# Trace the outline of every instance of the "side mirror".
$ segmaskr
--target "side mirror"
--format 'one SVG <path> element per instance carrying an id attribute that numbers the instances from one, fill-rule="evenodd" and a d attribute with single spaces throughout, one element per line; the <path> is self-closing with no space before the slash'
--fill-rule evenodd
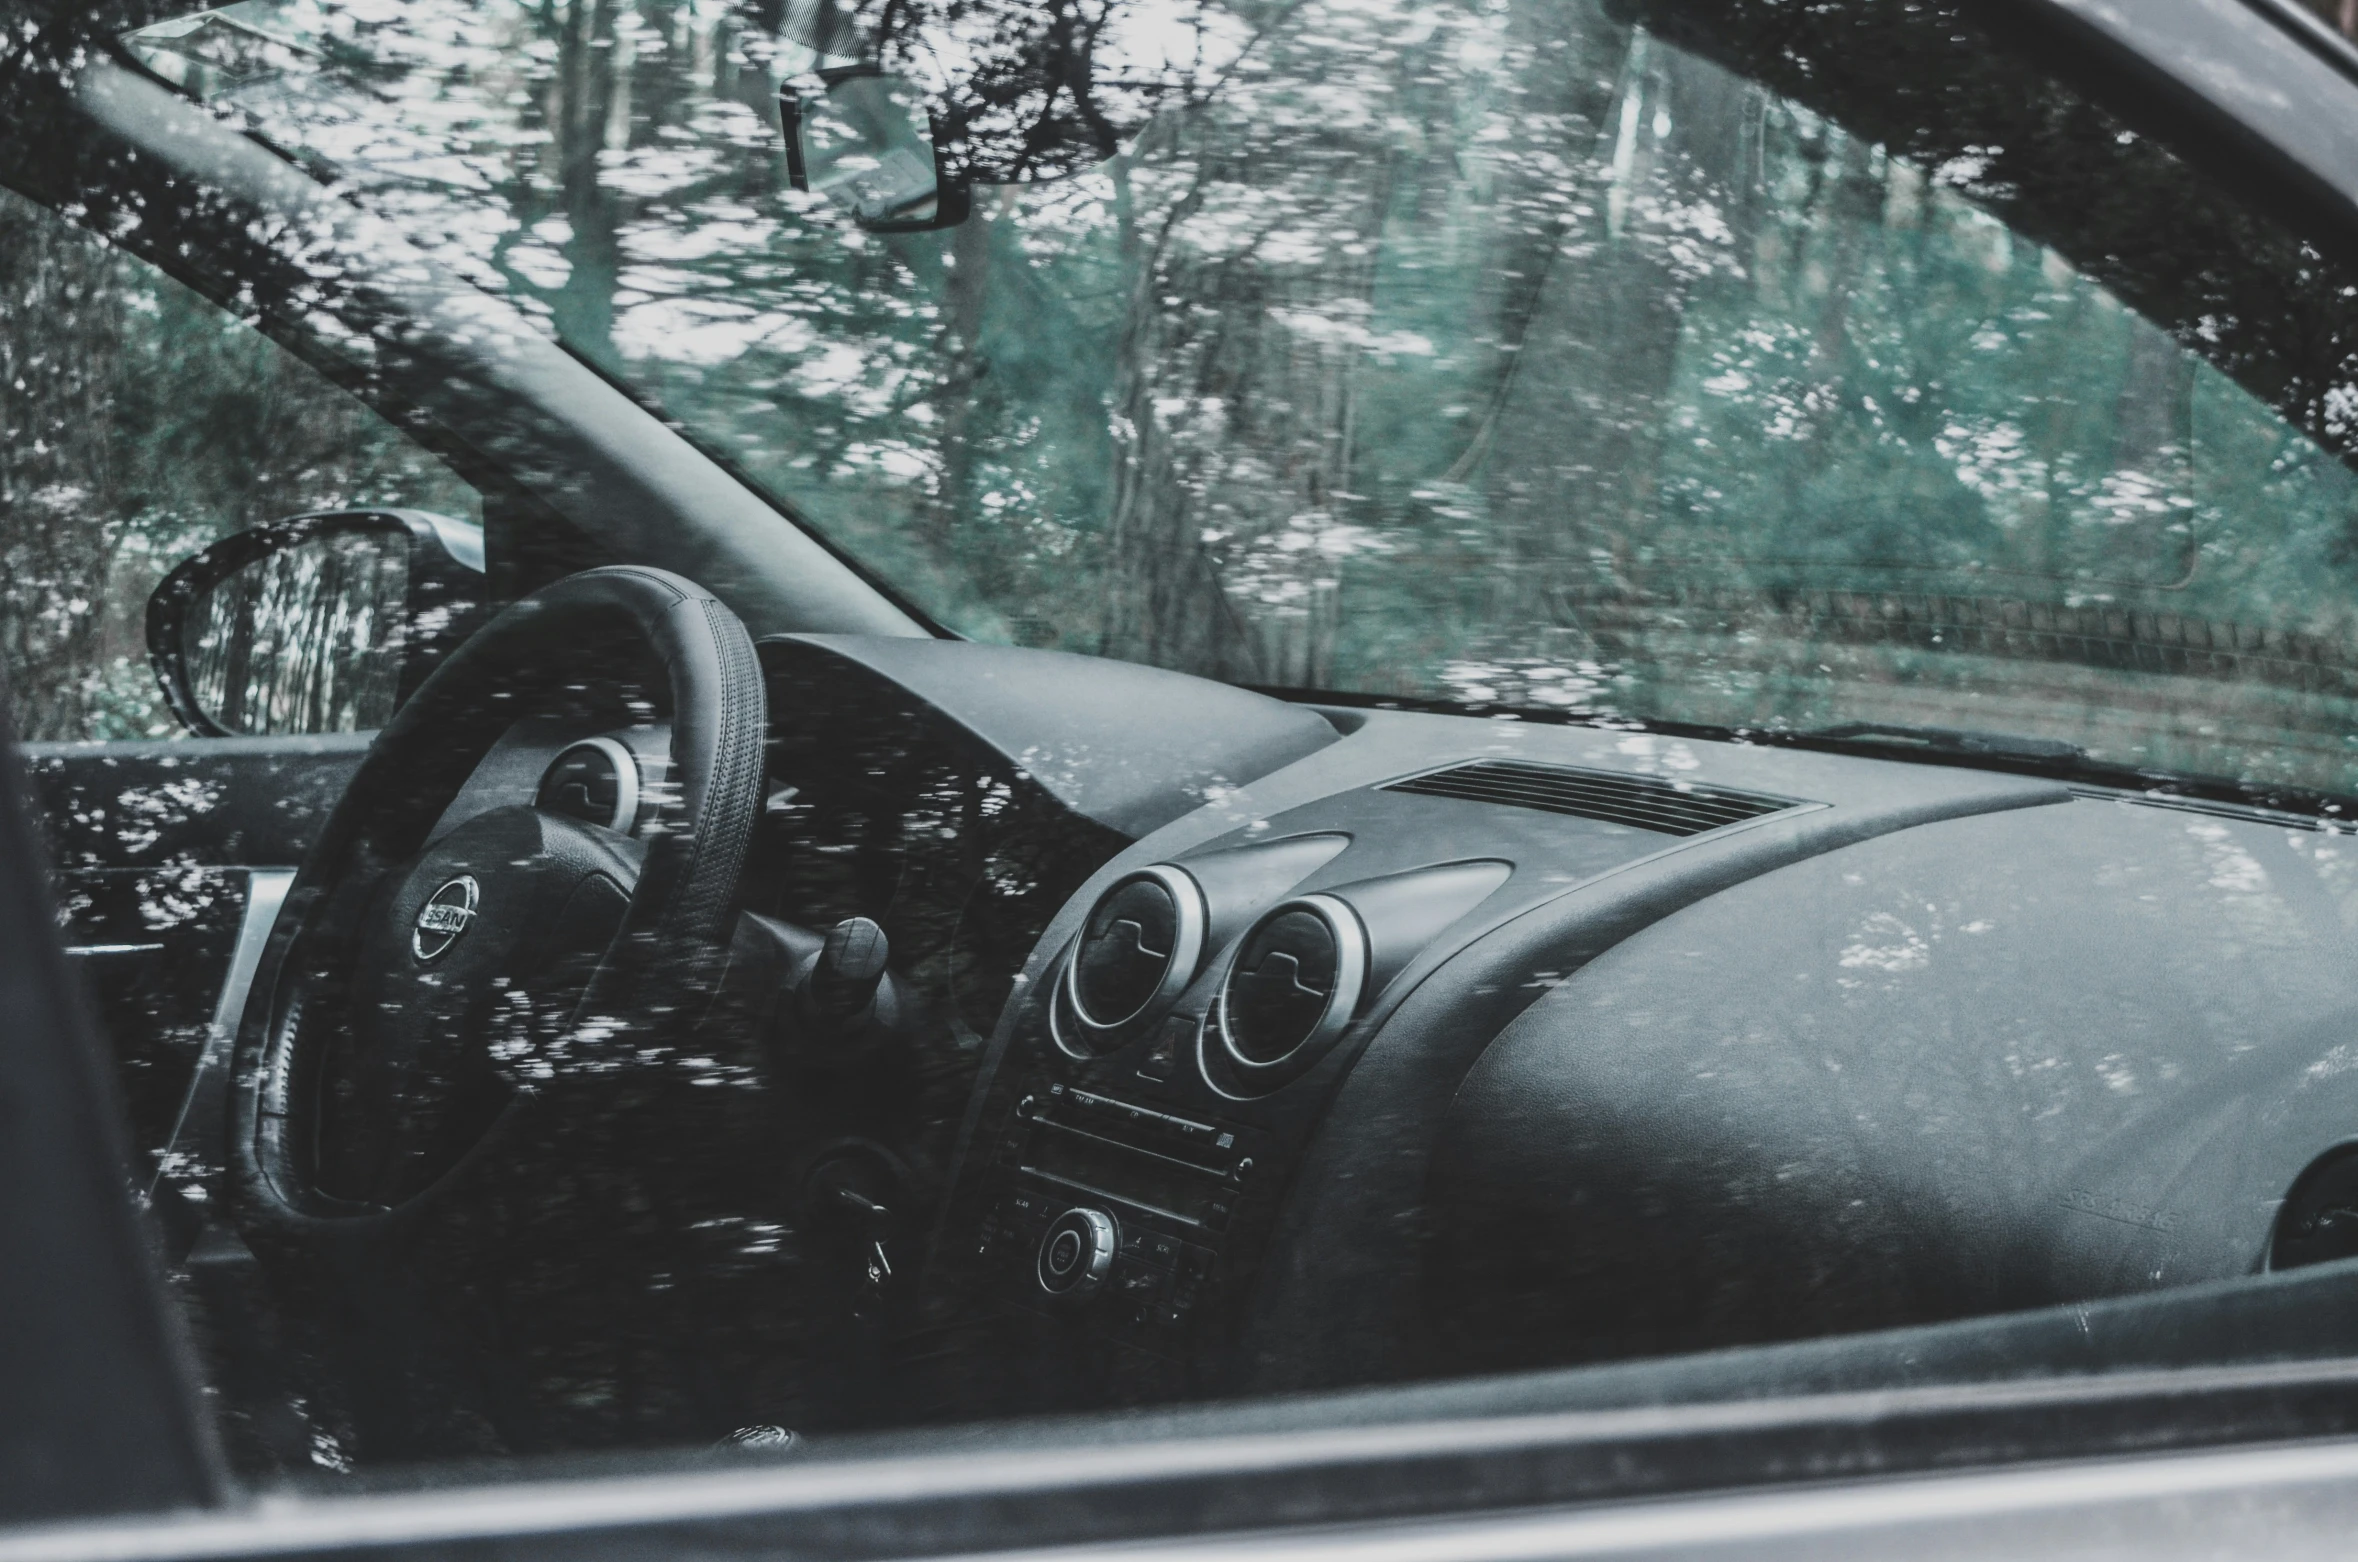
<path id="1" fill-rule="evenodd" d="M 193 732 L 211 737 L 359 732 L 381 727 L 429 670 L 472 630 L 488 602 L 481 528 L 468 523 L 409 510 L 358 510 L 308 514 L 234 534 L 178 565 L 157 587 L 147 603 L 146 636 L 151 661 L 173 713 Z"/>
<path id="2" fill-rule="evenodd" d="M 915 84 L 868 64 L 819 71 L 824 92 L 806 95 L 790 87 L 781 91 L 780 105 L 792 187 L 822 194 L 868 232 L 912 232 L 954 227 L 965 220 L 971 208 L 968 186 L 949 172 L 922 91 Z"/>

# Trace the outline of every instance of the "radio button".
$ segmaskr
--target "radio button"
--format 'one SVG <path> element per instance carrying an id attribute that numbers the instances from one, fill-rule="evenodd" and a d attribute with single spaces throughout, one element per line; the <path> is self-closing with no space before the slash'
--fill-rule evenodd
<path id="1" fill-rule="evenodd" d="M 1119 1250 L 1123 1259 L 1144 1261 L 1166 1271 L 1173 1267 L 1182 1252 L 1183 1244 L 1176 1238 L 1147 1228 L 1133 1221 L 1123 1223 Z"/>

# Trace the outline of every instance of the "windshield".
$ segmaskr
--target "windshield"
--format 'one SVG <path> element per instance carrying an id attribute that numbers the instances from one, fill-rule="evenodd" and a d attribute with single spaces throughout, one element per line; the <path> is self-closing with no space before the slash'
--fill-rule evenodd
<path id="1" fill-rule="evenodd" d="M 1123 657 L 1249 684 L 1745 729 L 1903 728 L 2027 735 L 2118 766 L 2358 792 L 2358 498 L 2344 454 L 2358 397 L 2348 277 L 2294 235 L 2234 208 L 2140 130 L 1977 45 L 1895 66 L 1872 16 L 1752 37 L 1746 7 L 1318 0 L 1224 13 L 1204 90 L 1143 120 L 1116 157 L 1060 181 L 977 187 L 967 220 L 936 232 L 876 234 L 789 179 L 777 94 L 821 65 L 791 7 L 253 2 L 133 33 L 143 64 L 254 124 L 644 399 L 937 620 L 964 636 Z"/>

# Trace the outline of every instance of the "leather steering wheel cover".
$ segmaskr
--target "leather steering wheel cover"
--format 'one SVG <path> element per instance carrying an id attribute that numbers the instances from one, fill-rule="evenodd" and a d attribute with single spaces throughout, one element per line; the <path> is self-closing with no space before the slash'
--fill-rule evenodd
<path id="1" fill-rule="evenodd" d="M 485 755 L 516 720 L 562 699 L 597 658 L 635 644 L 664 671 L 671 704 L 672 761 L 635 891 L 608 956 L 574 1011 L 573 1022 L 639 1007 L 665 992 L 691 998 L 717 978 L 734 920 L 738 888 L 762 797 L 767 729 L 766 688 L 749 634 L 725 604 L 682 576 L 645 566 L 612 566 L 569 576 L 511 605 L 450 654 L 379 733 L 298 871 L 241 1023 L 236 1049 L 231 1158 L 247 1202 L 283 1219 L 307 1221 L 330 1213 L 329 1202 L 287 1174 L 283 1155 L 264 1146 L 265 1095 L 280 1078 L 271 1051 L 294 1044 L 288 1033 L 300 1021 L 299 958 L 337 887 L 357 874 L 372 876 L 415 853 Z"/>

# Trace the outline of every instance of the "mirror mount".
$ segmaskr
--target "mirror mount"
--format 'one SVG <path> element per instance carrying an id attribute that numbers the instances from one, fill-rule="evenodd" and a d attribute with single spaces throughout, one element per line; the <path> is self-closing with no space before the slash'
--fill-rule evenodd
<path id="1" fill-rule="evenodd" d="M 867 232 L 912 233 L 957 227 L 971 214 L 971 190 L 946 150 L 939 123 L 917 85 L 865 62 L 817 71 L 823 91 L 811 95 L 790 84 L 780 88 L 779 101 L 790 183 L 794 189 L 821 193 Z"/>
<path id="2" fill-rule="evenodd" d="M 468 523 L 412 509 L 369 508 L 314 512 L 234 533 L 179 564 L 154 589 L 147 604 L 145 635 L 151 664 L 172 714 L 195 735 L 215 737 L 261 735 L 225 724 L 200 696 L 190 654 L 192 619 L 208 607 L 216 589 L 239 573 L 311 544 L 333 544 L 341 539 L 375 537 L 399 548 L 406 571 L 402 617 L 381 649 L 399 658 L 391 704 L 396 708 L 480 622 L 489 604 L 481 528 Z"/>

